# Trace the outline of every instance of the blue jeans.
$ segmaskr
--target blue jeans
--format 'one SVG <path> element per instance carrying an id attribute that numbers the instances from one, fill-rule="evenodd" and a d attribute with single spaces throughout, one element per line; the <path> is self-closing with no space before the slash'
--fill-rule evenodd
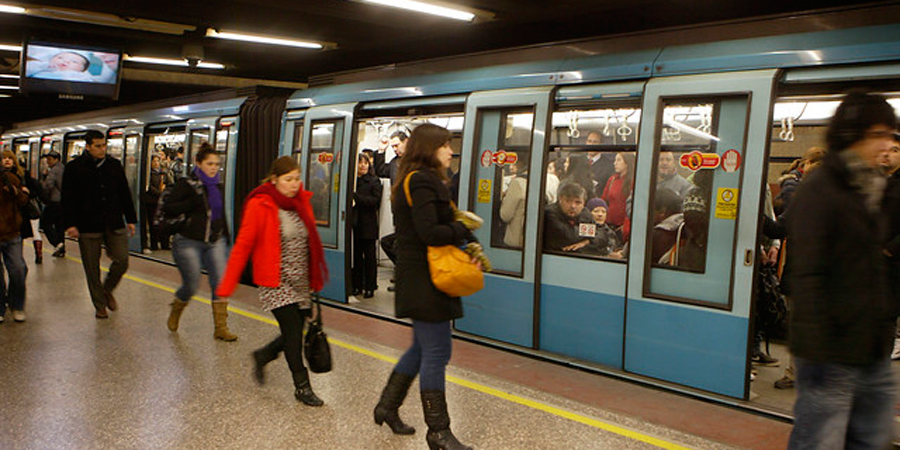
<path id="1" fill-rule="evenodd" d="M 864 366 L 812 362 L 795 356 L 798 396 L 794 408 L 794 424 L 789 443 L 789 450 L 814 449 L 818 450 L 845 449 L 849 450 L 866 449 L 880 450 L 886 448 L 891 441 L 893 423 L 894 385 L 891 370 L 891 360 L 886 355 L 883 360 Z"/>
<path id="2" fill-rule="evenodd" d="M 187 302 L 197 292 L 201 275 L 201 268 L 207 271 L 213 301 L 217 299 L 215 292 L 224 272 L 227 261 L 227 250 L 225 239 L 221 238 L 211 243 L 190 239 L 176 233 L 173 240 L 172 253 L 182 278 L 182 286 L 177 290 L 175 295 L 180 301 Z"/>
<path id="3" fill-rule="evenodd" d="M 8 304 L 11 309 L 17 311 L 24 311 L 26 292 L 26 283 L 27 267 L 23 255 L 23 242 L 21 237 L 18 236 L 12 239 L 4 241 L 0 241 L 0 256 L 5 267 L 9 278 L 8 285 L 4 278 L 2 271 L 2 267 L 0 267 L 0 316 L 4 315 Z"/>
<path id="4" fill-rule="evenodd" d="M 394 369 L 396 372 L 413 377 L 418 374 L 420 378 L 419 382 L 421 391 L 432 390 L 445 391 L 445 376 L 446 366 L 451 358 L 452 346 L 452 338 L 450 321 L 432 323 L 413 320 L 413 344 L 403 355 Z"/>

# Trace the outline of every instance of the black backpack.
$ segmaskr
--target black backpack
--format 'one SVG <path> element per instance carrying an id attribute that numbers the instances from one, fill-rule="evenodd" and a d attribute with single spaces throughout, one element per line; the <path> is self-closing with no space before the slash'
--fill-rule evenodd
<path id="1" fill-rule="evenodd" d="M 189 213 L 176 214 L 167 214 L 165 205 L 170 199 L 175 188 L 175 184 L 165 188 L 161 194 L 158 203 L 155 216 L 153 219 L 153 226 L 162 236 L 169 236 L 178 233 L 185 228 L 189 220 Z M 202 184 L 191 180 L 186 180 L 191 187 L 194 188 L 196 195 L 203 195 Z"/>

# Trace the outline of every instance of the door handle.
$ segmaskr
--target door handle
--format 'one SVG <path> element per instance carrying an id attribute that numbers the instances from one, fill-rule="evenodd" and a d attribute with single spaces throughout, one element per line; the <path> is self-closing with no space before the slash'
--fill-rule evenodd
<path id="1" fill-rule="evenodd" d="M 749 267 L 753 265 L 753 250 L 751 249 L 746 249 L 745 252 L 744 261 L 744 265 Z"/>

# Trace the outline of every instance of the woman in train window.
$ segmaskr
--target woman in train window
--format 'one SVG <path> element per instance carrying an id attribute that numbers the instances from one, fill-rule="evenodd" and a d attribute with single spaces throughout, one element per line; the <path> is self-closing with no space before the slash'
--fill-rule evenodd
<path id="1" fill-rule="evenodd" d="M 248 260 L 252 258 L 253 282 L 259 286 L 259 294 L 263 309 L 273 312 L 282 334 L 265 346 L 253 352 L 255 364 L 254 375 L 259 385 L 264 383 L 264 366 L 275 359 L 283 351 L 293 376 L 296 399 L 309 406 L 321 406 L 325 403 L 313 392 L 302 357 L 302 338 L 305 321 L 311 317 L 311 293 L 322 290 L 328 275 L 323 249 L 316 227 L 310 200 L 312 193 L 303 189 L 298 164 L 291 156 L 283 156 L 273 162 L 269 175 L 262 184 L 249 194 L 244 205 L 242 223 L 225 274 L 217 292 L 220 297 L 229 297 L 234 291 Z"/>
<path id="2" fill-rule="evenodd" d="M 353 205 L 351 213 L 351 221 L 353 229 L 353 266 L 352 270 L 353 284 L 353 296 L 362 293 L 364 298 L 372 298 L 377 287 L 376 241 L 379 233 L 378 217 L 377 213 L 381 203 L 383 189 L 380 179 L 373 172 L 369 155 L 361 153 L 358 160 L 356 189 L 353 195 Z"/>
<path id="3" fill-rule="evenodd" d="M 463 450 L 471 448 L 460 443 L 451 431 L 445 396 L 445 370 L 451 356 L 451 320 L 463 317 L 462 303 L 459 297 L 450 297 L 437 289 L 431 281 L 426 254 L 427 246 L 459 245 L 472 234 L 463 222 L 455 220 L 446 178 L 453 152 L 450 146 L 450 131 L 432 124 L 422 124 L 413 130 L 392 191 L 392 206 L 397 232 L 397 251 L 395 307 L 397 318 L 411 318 L 413 325 L 413 342 L 393 370 L 374 410 L 374 419 L 377 424 L 387 423 L 395 434 L 411 434 L 416 431 L 400 419 L 398 411 L 416 374 L 420 376 L 419 384 L 425 419 L 428 429 L 426 440 L 431 450 Z M 408 175 L 412 207 L 407 201 L 404 191 L 404 183 Z"/>
<path id="4" fill-rule="evenodd" d="M 617 153 L 615 157 L 614 166 L 615 173 L 610 177 L 605 186 L 601 196 L 607 203 L 609 207 L 607 221 L 613 228 L 620 229 L 625 224 L 628 217 L 626 210 L 628 199 L 631 194 L 633 185 L 633 174 L 635 158 L 632 153 Z M 623 233 L 623 237 L 627 240 L 627 233 Z"/>
<path id="5" fill-rule="evenodd" d="M 224 212 L 223 187 L 220 181 L 219 172 L 221 159 L 209 143 L 203 142 L 196 154 L 196 166 L 189 177 L 179 179 L 163 205 L 164 213 L 169 216 L 184 214 L 188 217 L 187 223 L 174 237 L 172 243 L 172 253 L 182 278 L 182 286 L 176 291 L 167 325 L 171 332 L 177 331 L 181 314 L 198 288 L 202 269 L 206 268 L 212 293 L 212 307 L 215 327 L 214 338 L 232 342 L 238 338 L 227 327 L 227 300 L 217 297 L 215 292 L 223 273 L 227 258 L 226 237 L 228 233 Z"/>

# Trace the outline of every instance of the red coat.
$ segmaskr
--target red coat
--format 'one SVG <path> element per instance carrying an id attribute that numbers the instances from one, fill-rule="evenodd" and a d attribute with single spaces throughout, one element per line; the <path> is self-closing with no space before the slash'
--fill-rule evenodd
<path id="1" fill-rule="evenodd" d="M 625 181 L 620 174 L 617 173 L 609 178 L 602 194 L 602 198 L 608 203 L 608 210 L 607 223 L 615 227 L 619 227 L 623 225 L 627 217 L 626 207 L 627 199 L 630 193 L 630 186 L 625 186 Z"/>
<path id="2" fill-rule="evenodd" d="M 278 287 L 280 283 L 281 251 L 281 238 L 279 212 L 279 207 L 273 199 L 266 195 L 255 195 L 248 200 L 244 208 L 242 221 L 235 244 L 231 252 L 225 274 L 216 291 L 219 297 L 230 297 L 240 280 L 248 259 L 252 257 L 253 282 L 259 286 Z M 312 234 L 317 233 L 314 225 L 310 232 L 310 249 L 309 253 L 311 260 L 309 265 L 310 287 L 315 291 L 321 291 L 325 281 L 316 269 L 319 264 L 324 264 L 324 260 L 314 249 Z M 299 212 L 302 216 L 312 217 L 313 213 L 308 199 L 312 194 L 302 190 L 297 197 L 302 197 L 299 202 L 306 211 Z M 321 243 L 318 250 L 321 252 Z"/>

